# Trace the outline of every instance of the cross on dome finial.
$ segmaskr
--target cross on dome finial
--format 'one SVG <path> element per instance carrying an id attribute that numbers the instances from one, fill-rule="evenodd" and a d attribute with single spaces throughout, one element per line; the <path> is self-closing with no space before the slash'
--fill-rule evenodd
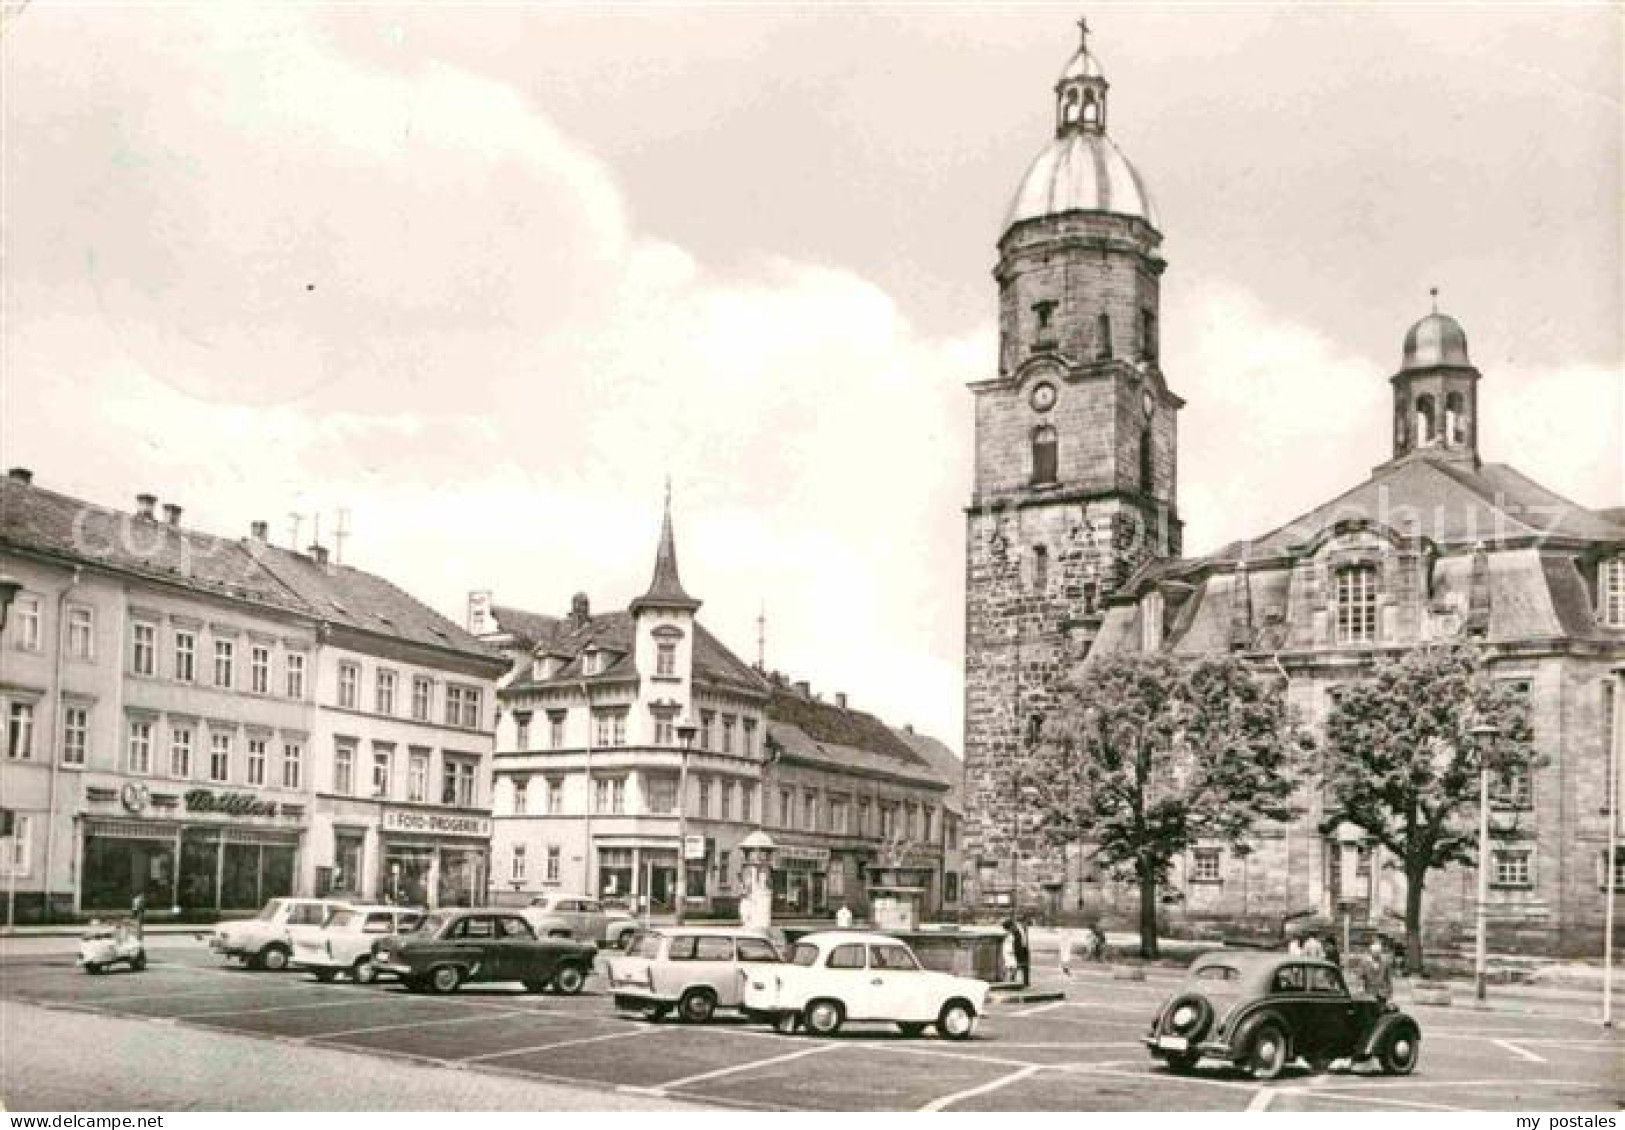
<path id="1" fill-rule="evenodd" d="M 1080 30 L 1080 45 L 1083 51 L 1087 52 L 1088 46 L 1087 42 L 1090 30 L 1086 17 L 1085 15 L 1076 22 Z"/>

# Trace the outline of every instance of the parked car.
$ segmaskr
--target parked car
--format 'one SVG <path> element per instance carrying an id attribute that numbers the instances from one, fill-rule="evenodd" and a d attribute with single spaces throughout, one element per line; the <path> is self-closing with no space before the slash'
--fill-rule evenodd
<path id="1" fill-rule="evenodd" d="M 296 926 L 288 929 L 293 946 L 291 964 L 295 969 L 311 972 L 318 981 L 328 982 L 343 972 L 362 985 L 376 980 L 377 970 L 372 961 L 372 945 L 378 938 L 414 929 L 424 916 L 422 909 L 385 905 L 364 905 L 337 910 L 323 926 Z"/>
<path id="2" fill-rule="evenodd" d="M 1205 1057 L 1240 1066 L 1262 1080 L 1276 1077 L 1294 1058 L 1302 1057 L 1314 1072 L 1324 1071 L 1334 1060 L 1345 1059 L 1355 1063 L 1373 1059 L 1386 1074 L 1405 1075 L 1416 1069 L 1422 1038 L 1417 1020 L 1386 1002 L 1350 994 L 1339 968 L 1326 962 L 1292 955 L 1227 952 L 1209 953 L 1195 960 L 1178 990 L 1160 1007 L 1144 1040 L 1153 1055 L 1178 1072 L 1189 1072 Z"/>
<path id="3" fill-rule="evenodd" d="M 946 1038 L 960 1040 L 970 1037 L 984 1008 L 989 987 L 986 982 L 925 969 L 907 944 L 887 935 L 835 930 L 803 936 L 792 949 L 788 963 L 751 967 L 744 990 L 743 1011 L 751 1018 L 769 1022 L 784 1033 L 801 1025 L 818 1036 L 834 1035 L 847 1021 L 893 1021 L 905 1035 L 916 1036 L 932 1025 Z"/>
<path id="4" fill-rule="evenodd" d="M 293 945 L 289 931 L 290 927 L 312 926 L 320 928 L 335 911 L 348 908 L 348 903 L 329 899 L 273 898 L 251 919 L 224 921 L 216 925 L 209 941 L 210 949 L 222 956 L 240 960 L 250 967 L 277 971 L 285 969 L 291 957 Z"/>
<path id="5" fill-rule="evenodd" d="M 89 974 L 102 974 L 115 964 L 126 963 L 131 971 L 139 972 L 146 967 L 147 960 L 140 928 L 131 920 L 121 920 L 112 924 L 93 922 L 81 938 L 77 963 Z"/>
<path id="6" fill-rule="evenodd" d="M 602 947 L 622 949 L 638 929 L 637 919 L 622 911 L 607 909 L 599 900 L 581 895 L 551 892 L 534 898 L 522 914 L 539 936 L 567 937 L 592 942 Z"/>
<path id="7" fill-rule="evenodd" d="M 616 1009 L 638 1012 L 650 1019 L 660 1019 L 675 1010 L 682 1020 L 698 1023 L 708 1021 L 718 1008 L 737 1009 L 741 1006 L 744 982 L 750 971 L 758 965 L 776 965 L 782 962 L 782 955 L 766 934 L 737 927 L 668 927 L 636 933 L 623 955 L 608 960 L 611 991 Z"/>
<path id="8" fill-rule="evenodd" d="M 373 944 L 373 964 L 377 971 L 398 975 L 409 990 L 450 993 L 466 982 L 520 981 L 528 991 L 539 992 L 549 988 L 569 996 L 580 992 L 597 956 L 593 943 L 558 937 L 539 938 L 518 911 L 463 910 L 430 912 L 413 931 L 381 939 Z"/>

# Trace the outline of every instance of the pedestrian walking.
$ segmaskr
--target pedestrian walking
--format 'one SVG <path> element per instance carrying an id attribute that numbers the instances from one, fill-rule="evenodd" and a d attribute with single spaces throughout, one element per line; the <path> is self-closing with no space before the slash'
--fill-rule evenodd
<path id="1" fill-rule="evenodd" d="M 1364 976 L 1366 992 L 1382 1005 L 1386 1005 L 1393 995 L 1392 968 L 1392 961 L 1381 938 L 1373 936 L 1365 963 Z"/>
<path id="2" fill-rule="evenodd" d="M 1288 940 L 1286 949 L 1288 953 L 1295 956 L 1302 955 L 1303 951 L 1303 944 L 1300 938 L 1296 935 L 1292 935 Z"/>
<path id="3" fill-rule="evenodd" d="M 1333 933 L 1328 932 L 1323 940 L 1324 960 L 1336 965 L 1341 965 L 1340 951 Z"/>
<path id="4" fill-rule="evenodd" d="M 1073 931 L 1063 926 L 1057 929 L 1058 941 L 1058 963 L 1061 974 L 1069 979 L 1071 975 L 1071 965 L 1074 954 L 1075 936 Z"/>
<path id="5" fill-rule="evenodd" d="M 1321 941 L 1317 936 L 1310 934 L 1303 940 L 1301 951 L 1303 957 L 1319 960 L 1325 956 Z"/>
<path id="6" fill-rule="evenodd" d="M 1004 934 L 1001 944 L 1000 953 L 1002 978 L 1005 983 L 1014 983 L 1019 974 L 1019 965 L 1016 954 L 1016 928 L 1013 919 L 1006 919 L 1001 924 Z"/>
<path id="7" fill-rule="evenodd" d="M 853 915 L 849 908 L 843 903 L 838 909 L 836 913 L 836 925 L 838 929 L 847 929 L 851 928 L 853 921 Z"/>
<path id="8" fill-rule="evenodd" d="M 137 940 L 144 940 L 144 924 L 146 904 L 144 893 L 137 893 L 132 902 L 130 917 Z"/>
<path id="9" fill-rule="evenodd" d="M 1030 916 L 1019 916 L 1014 922 L 1014 947 L 1022 988 L 1030 987 Z"/>

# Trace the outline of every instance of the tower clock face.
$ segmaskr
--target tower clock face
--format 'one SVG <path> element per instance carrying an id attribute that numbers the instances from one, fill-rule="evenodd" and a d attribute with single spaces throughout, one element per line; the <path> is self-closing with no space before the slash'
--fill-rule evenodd
<path id="1" fill-rule="evenodd" d="M 1030 395 L 1030 403 L 1033 409 L 1039 412 L 1046 412 L 1055 404 L 1056 394 L 1054 386 L 1048 383 L 1040 383 L 1033 388 Z"/>

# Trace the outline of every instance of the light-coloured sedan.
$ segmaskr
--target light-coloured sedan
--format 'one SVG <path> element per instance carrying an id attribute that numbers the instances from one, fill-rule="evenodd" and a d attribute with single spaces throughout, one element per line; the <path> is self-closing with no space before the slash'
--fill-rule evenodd
<path id="1" fill-rule="evenodd" d="M 749 1017 L 771 1023 L 785 1033 L 803 1024 L 811 1034 L 832 1036 L 848 1021 L 894 1022 L 904 1035 L 915 1036 L 934 1025 L 941 1036 L 959 1041 L 970 1037 L 985 1007 L 988 983 L 923 968 L 908 945 L 887 935 L 838 931 L 810 934 L 795 944 L 788 964 L 754 967 L 748 973 L 741 1010 Z"/>
<path id="2" fill-rule="evenodd" d="M 660 1019 L 674 1010 L 682 1020 L 697 1023 L 708 1021 L 718 1009 L 737 1009 L 741 1006 L 743 984 L 752 969 L 782 962 L 781 954 L 765 934 L 737 927 L 666 927 L 636 934 L 624 955 L 609 959 L 610 988 L 616 1009 L 638 1012 L 650 1019 Z"/>
<path id="3" fill-rule="evenodd" d="M 311 972 L 318 981 L 329 982 L 340 974 L 347 974 L 358 983 L 367 984 L 376 979 L 378 972 L 372 961 L 372 944 L 383 937 L 414 929 L 423 916 L 421 909 L 386 905 L 352 907 L 338 911 L 321 927 L 296 927 L 290 929 L 293 951 L 291 965 L 296 969 Z"/>

